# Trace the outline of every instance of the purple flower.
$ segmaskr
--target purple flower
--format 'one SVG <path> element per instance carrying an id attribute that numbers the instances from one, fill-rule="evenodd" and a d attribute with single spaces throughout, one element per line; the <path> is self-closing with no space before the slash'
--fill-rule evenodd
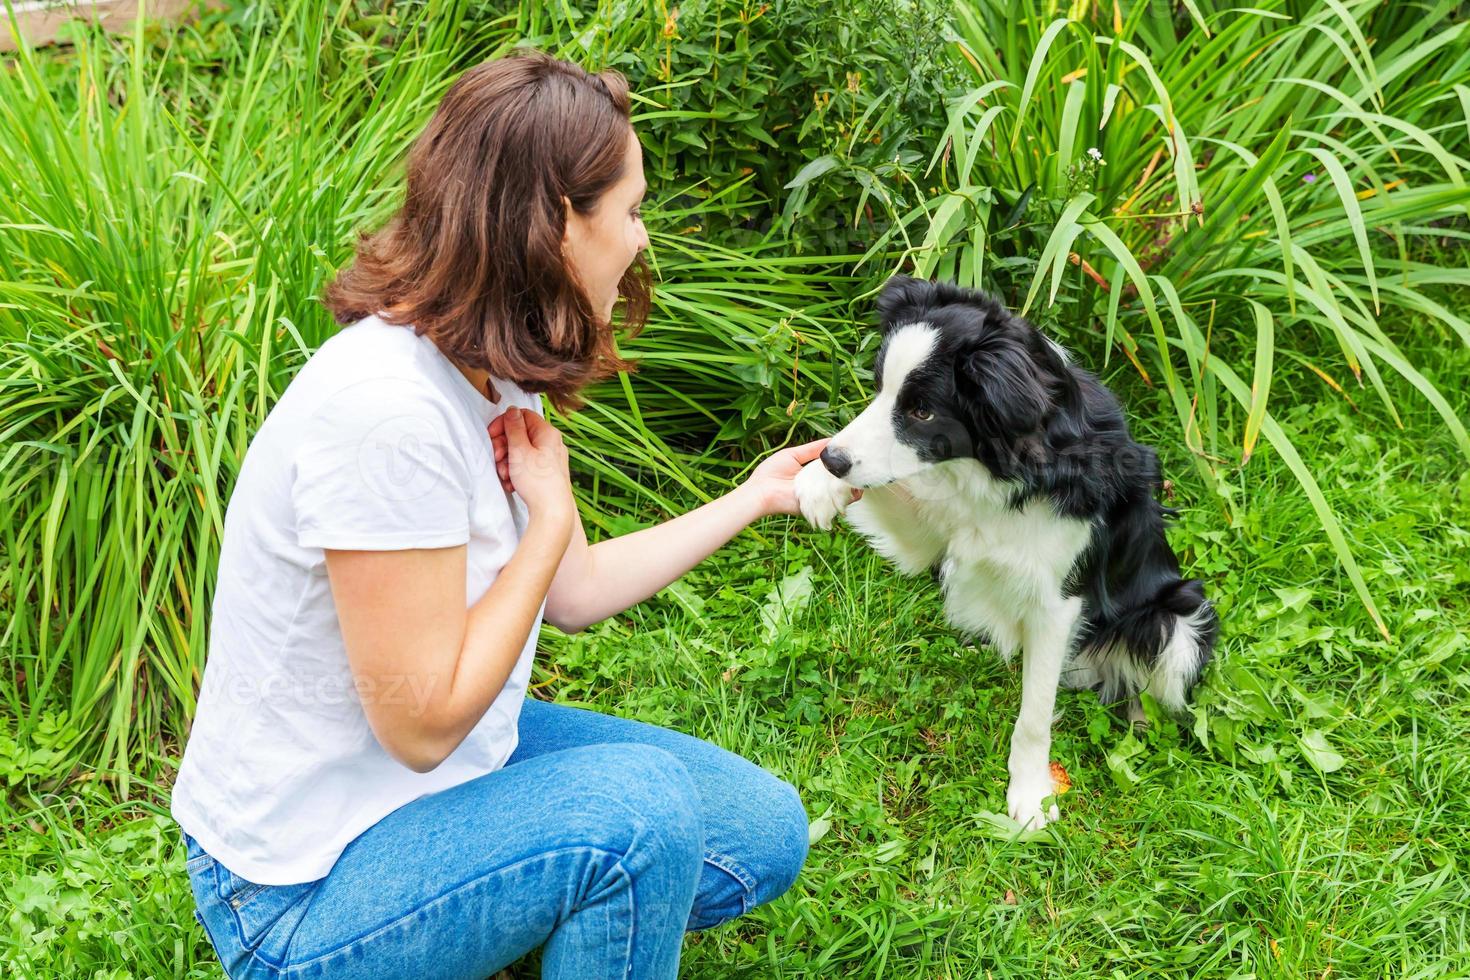
<path id="1" fill-rule="evenodd" d="M 1315 174 L 1309 172 L 1302 177 L 1303 181 L 1309 184 L 1314 183 L 1316 178 Z"/>

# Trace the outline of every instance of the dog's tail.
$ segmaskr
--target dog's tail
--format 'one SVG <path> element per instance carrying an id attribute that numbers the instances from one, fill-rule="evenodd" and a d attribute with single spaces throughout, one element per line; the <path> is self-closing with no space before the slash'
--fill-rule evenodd
<path id="1" fill-rule="evenodd" d="M 1097 672 L 1100 698 L 1108 704 L 1130 698 L 1143 690 L 1171 711 L 1183 710 L 1190 692 L 1212 656 L 1219 629 L 1218 615 L 1209 601 L 1205 598 L 1201 581 L 1174 578 L 1161 586 L 1146 601 L 1115 611 L 1103 621 L 1092 623 L 1083 650 L 1087 664 Z"/>

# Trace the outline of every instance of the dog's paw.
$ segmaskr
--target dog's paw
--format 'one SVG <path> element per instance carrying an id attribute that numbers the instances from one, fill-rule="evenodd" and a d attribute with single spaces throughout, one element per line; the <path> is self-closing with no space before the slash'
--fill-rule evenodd
<path id="1" fill-rule="evenodd" d="M 1060 816 L 1058 807 L 1054 804 L 1043 808 L 1043 801 L 1054 794 L 1055 788 L 1049 771 L 1044 769 L 1041 773 L 1020 778 L 1012 778 L 1007 794 L 1008 815 L 1025 829 L 1036 830 L 1044 828 L 1047 823 L 1057 821 Z"/>
<path id="2" fill-rule="evenodd" d="M 818 459 L 805 465 L 793 480 L 793 489 L 803 517 L 816 527 L 825 530 L 831 527 L 837 514 L 845 510 L 853 495 L 853 488 L 832 475 Z"/>

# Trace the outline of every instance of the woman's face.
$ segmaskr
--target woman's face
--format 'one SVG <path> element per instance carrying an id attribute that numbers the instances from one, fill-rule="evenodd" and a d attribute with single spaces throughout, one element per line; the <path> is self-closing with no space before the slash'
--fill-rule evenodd
<path id="1" fill-rule="evenodd" d="M 605 321 L 609 320 L 618 295 L 618 285 L 623 275 L 640 252 L 649 245 L 639 209 L 647 184 L 644 176 L 641 144 L 630 126 L 622 177 L 599 198 L 591 215 L 579 215 L 563 197 L 568 213 L 564 250 L 585 287 L 589 300 Z"/>

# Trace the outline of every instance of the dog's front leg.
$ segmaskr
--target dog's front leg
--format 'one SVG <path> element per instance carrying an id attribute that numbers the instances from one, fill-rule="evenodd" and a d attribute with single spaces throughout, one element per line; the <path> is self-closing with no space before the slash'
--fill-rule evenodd
<path id="1" fill-rule="evenodd" d="M 853 527 L 867 537 L 876 550 L 894 563 L 904 574 L 917 574 L 928 571 L 943 555 L 948 542 L 942 531 L 926 523 L 921 516 L 915 499 L 900 483 L 867 489 L 863 497 L 848 509 L 847 516 Z"/>
<path id="2" fill-rule="evenodd" d="M 1021 707 L 1012 737 L 1009 760 L 1010 783 L 1007 794 L 1008 814 L 1022 825 L 1037 829 L 1060 816 L 1054 804 L 1043 813 L 1042 800 L 1054 793 L 1050 765 L 1051 726 L 1056 695 L 1062 668 L 1081 614 L 1081 598 L 1073 597 L 1030 615 L 1023 624 L 1023 670 Z"/>

